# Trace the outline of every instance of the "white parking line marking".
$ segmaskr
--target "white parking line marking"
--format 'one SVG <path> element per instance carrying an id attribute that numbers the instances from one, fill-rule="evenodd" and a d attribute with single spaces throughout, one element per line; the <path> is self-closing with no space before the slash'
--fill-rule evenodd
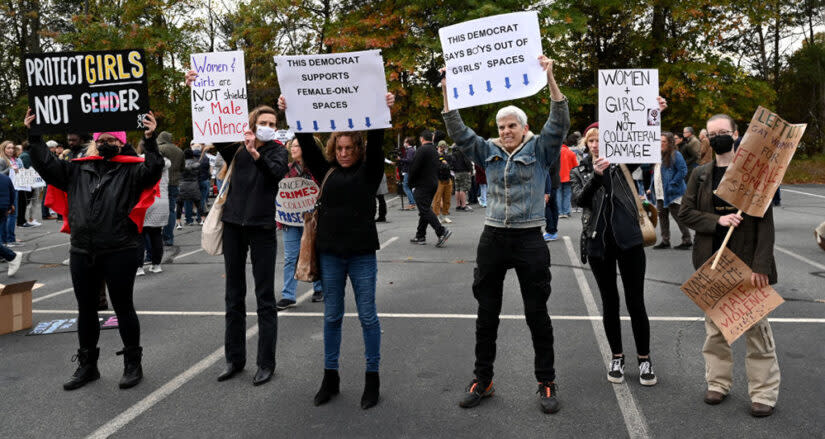
<path id="1" fill-rule="evenodd" d="M 70 244 L 70 242 L 67 242 L 59 244 L 43 247 L 37 248 L 35 249 L 22 252 L 23 256 L 24 255 L 40 251 L 45 250 L 56 248 L 68 245 Z"/>
<path id="2" fill-rule="evenodd" d="M 825 196 L 799 191 L 788 189 L 787 189 L 783 187 L 781 190 L 783 192 L 787 192 L 805 195 L 813 197 L 821 198 L 825 199 Z"/>
<path id="3" fill-rule="evenodd" d="M 399 237 L 398 236 L 394 236 L 389 239 L 384 243 L 380 245 L 380 247 L 379 251 L 382 250 L 395 241 L 399 239 Z"/>
<path id="4" fill-rule="evenodd" d="M 649 438 L 647 423 L 626 382 L 619 384 L 614 384 L 610 386 L 614 391 L 630 438 Z M 569 236 L 563 237 L 573 270 L 589 315 L 595 317 L 600 316 L 594 298 L 583 272 L 579 259 L 574 250 Z M 601 318 L 590 320 L 590 321 L 602 355 L 602 359 L 611 358 L 612 354 L 609 348 Z"/>
<path id="5" fill-rule="evenodd" d="M 202 247 L 201 249 L 200 247 L 199 249 L 185 253 L 178 255 L 172 259 L 174 260 L 172 261 L 177 261 L 177 260 L 203 251 Z"/>
<path id="6" fill-rule="evenodd" d="M 807 258 L 782 247 L 775 245 L 774 248 L 778 251 L 810 265 L 821 270 L 825 271 L 825 265 L 818 263 Z"/>
<path id="7" fill-rule="evenodd" d="M 68 288 L 63 290 L 62 290 L 36 298 L 32 299 L 32 303 L 36 303 L 47 299 L 73 291 L 73 288 Z"/>

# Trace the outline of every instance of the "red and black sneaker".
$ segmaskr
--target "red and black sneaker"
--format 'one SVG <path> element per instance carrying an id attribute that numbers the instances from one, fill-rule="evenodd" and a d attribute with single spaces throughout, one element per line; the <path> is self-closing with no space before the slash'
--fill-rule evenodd
<path id="1" fill-rule="evenodd" d="M 540 396 L 540 401 L 542 412 L 550 414 L 555 413 L 560 409 L 560 405 L 557 399 L 557 388 L 555 382 L 539 382 L 537 392 Z"/>
<path id="2" fill-rule="evenodd" d="M 460 407 L 465 408 L 470 408 L 478 406 L 484 398 L 491 397 L 495 392 L 492 381 L 488 384 L 486 386 L 476 378 L 472 380 L 459 404 Z"/>

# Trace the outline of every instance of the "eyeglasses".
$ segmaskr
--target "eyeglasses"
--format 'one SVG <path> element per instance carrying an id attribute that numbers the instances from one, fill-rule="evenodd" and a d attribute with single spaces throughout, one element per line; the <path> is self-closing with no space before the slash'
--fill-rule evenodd
<path id="1" fill-rule="evenodd" d="M 98 145 L 102 145 L 106 144 L 111 145 L 116 145 L 118 141 L 117 139 L 100 139 L 95 141 L 95 143 Z"/>
<path id="2" fill-rule="evenodd" d="M 711 139 L 717 136 L 728 135 L 732 135 L 734 131 L 728 130 L 720 130 L 722 131 L 714 132 L 710 132 L 707 134 L 709 139 Z"/>

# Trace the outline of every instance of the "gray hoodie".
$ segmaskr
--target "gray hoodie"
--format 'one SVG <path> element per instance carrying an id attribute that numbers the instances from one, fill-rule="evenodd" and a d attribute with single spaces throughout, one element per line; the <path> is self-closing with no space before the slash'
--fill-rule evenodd
<path id="1" fill-rule="evenodd" d="M 184 156 L 183 151 L 172 142 L 172 134 L 166 131 L 164 131 L 159 134 L 157 139 L 159 150 L 162 156 L 170 160 L 171 166 L 169 169 L 169 186 L 178 186 L 180 181 L 181 173 L 184 168 Z"/>

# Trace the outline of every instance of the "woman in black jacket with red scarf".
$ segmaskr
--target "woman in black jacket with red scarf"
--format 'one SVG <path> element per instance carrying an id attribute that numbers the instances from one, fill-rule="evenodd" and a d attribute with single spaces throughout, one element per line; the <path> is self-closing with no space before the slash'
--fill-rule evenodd
<path id="1" fill-rule="evenodd" d="M 321 195 L 318 205 L 317 245 L 319 254 L 319 264 L 324 294 L 324 348 L 325 356 L 323 381 L 314 401 L 315 405 L 322 405 L 339 393 L 340 381 L 338 373 L 344 305 L 344 294 L 347 276 L 352 284 L 364 338 L 366 363 L 365 386 L 360 407 L 367 409 L 376 405 L 379 399 L 380 325 L 377 314 L 375 300 L 377 273 L 376 251 L 380 248 L 375 221 L 376 208 L 375 195 L 384 173 L 383 129 L 369 131 L 365 145 L 360 132 L 332 132 L 326 148 L 328 161 L 316 145 L 311 133 L 297 133 L 296 137 L 301 147 L 304 162 L 322 182 Z M 286 110 L 286 99 L 282 95 L 279 99 L 279 109 Z M 391 107 L 394 102 L 394 95 L 387 93 L 386 104 Z"/>
<path id="2" fill-rule="evenodd" d="M 70 265 L 73 286 L 78 306 L 79 367 L 69 381 L 64 384 L 64 390 L 74 390 L 100 377 L 97 365 L 99 354 L 98 342 L 100 329 L 97 310 L 101 283 L 105 280 L 113 307 L 118 319 L 118 329 L 125 348 L 117 354 L 124 354 L 124 372 L 119 388 L 129 388 L 138 384 L 142 378 L 140 335 L 140 326 L 133 302 L 133 289 L 136 272 L 135 255 L 146 209 L 154 202 L 158 182 L 162 174 L 164 162 L 158 150 L 155 135 L 156 121 L 150 112 L 143 121 L 146 128 L 144 142 L 145 158 L 122 155 L 126 142 L 126 132 L 101 132 L 94 135 L 95 143 L 90 146 L 86 157 L 69 161 L 59 160 L 51 154 L 39 135 L 30 134 L 29 140 L 32 165 L 49 186 L 46 203 L 65 217 L 63 232 L 71 232 Z M 24 123 L 28 129 L 35 117 L 29 108 Z"/>

